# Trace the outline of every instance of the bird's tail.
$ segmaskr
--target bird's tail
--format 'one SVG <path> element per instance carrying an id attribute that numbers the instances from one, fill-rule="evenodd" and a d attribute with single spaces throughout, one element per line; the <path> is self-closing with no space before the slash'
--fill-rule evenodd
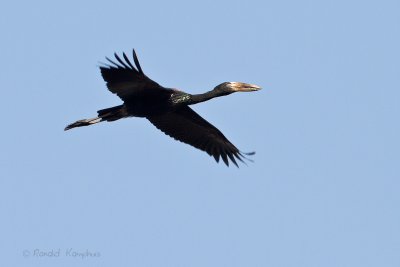
<path id="1" fill-rule="evenodd" d="M 88 126 L 99 122 L 103 119 L 102 118 L 96 117 L 95 118 L 87 119 L 85 119 L 79 120 L 66 126 L 64 130 L 66 131 L 73 128 L 77 127 Z"/>
<path id="2" fill-rule="evenodd" d="M 98 117 L 87 119 L 85 119 L 79 120 L 66 126 L 64 130 L 68 130 L 77 127 L 87 126 L 98 123 L 102 121 L 114 121 L 128 116 L 126 110 L 123 105 L 108 108 L 97 111 L 98 115 Z"/>

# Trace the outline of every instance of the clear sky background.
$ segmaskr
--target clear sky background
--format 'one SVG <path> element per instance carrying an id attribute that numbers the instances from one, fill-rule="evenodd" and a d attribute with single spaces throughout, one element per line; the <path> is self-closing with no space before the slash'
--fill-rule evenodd
<path id="1" fill-rule="evenodd" d="M 1 58 L 0 222 L 0 266 L 281 266 L 285 267 L 340 266 L 400 266 L 400 124 L 400 1 L 376 1 L 176 1 L 4 1 L 0 4 Z M 98 109 L 119 105 L 121 101 L 107 90 L 98 68 L 99 62 L 116 52 L 130 51 L 136 49 L 146 74 L 164 86 L 179 88 L 191 93 L 204 92 L 225 81 L 240 81 L 258 84 L 265 89 L 256 93 L 234 94 L 194 106 L 195 110 L 218 128 L 242 151 L 256 151 L 255 162 L 239 168 L 217 164 L 206 154 L 167 137 L 144 119 L 133 118 L 64 132 L 64 126 L 78 119 L 93 117 Z"/>

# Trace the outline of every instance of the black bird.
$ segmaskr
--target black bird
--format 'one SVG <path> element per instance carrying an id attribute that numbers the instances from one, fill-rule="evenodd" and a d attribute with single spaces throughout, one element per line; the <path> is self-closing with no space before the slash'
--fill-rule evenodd
<path id="1" fill-rule="evenodd" d="M 138 60 L 135 50 L 133 50 L 133 58 L 136 68 L 132 64 L 124 52 L 122 60 L 115 52 L 116 62 L 106 57 L 110 64 L 103 64 L 100 68 L 102 76 L 107 84 L 108 89 L 113 93 L 117 95 L 125 102 L 121 105 L 97 111 L 98 117 L 80 120 L 68 125 L 65 129 L 66 130 L 76 127 L 87 126 L 104 121 L 113 121 L 128 117 L 145 117 L 155 126 L 164 133 L 177 140 L 183 142 L 206 152 L 218 162 L 221 157 L 225 164 L 229 167 L 229 162 L 228 157 L 237 167 L 238 165 L 235 158 L 243 162 L 244 155 L 252 155 L 256 153 L 244 153 L 240 151 L 215 127 L 200 116 L 188 106 L 202 102 L 216 97 L 223 96 L 236 92 L 250 92 L 262 89 L 256 85 L 238 82 L 225 82 L 217 86 L 211 91 L 201 94 L 189 94 L 179 90 L 164 87 L 152 80 L 144 74 Z"/>

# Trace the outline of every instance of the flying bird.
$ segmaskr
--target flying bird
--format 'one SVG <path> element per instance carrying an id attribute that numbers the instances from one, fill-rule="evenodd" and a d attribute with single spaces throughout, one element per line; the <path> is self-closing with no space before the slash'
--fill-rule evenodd
<path id="1" fill-rule="evenodd" d="M 170 137 L 206 152 L 218 162 L 221 157 L 225 164 L 229 167 L 229 159 L 238 167 L 237 160 L 243 161 L 248 156 L 256 153 L 245 153 L 240 151 L 215 127 L 195 112 L 188 106 L 209 100 L 213 98 L 228 95 L 235 92 L 250 92 L 260 90 L 260 86 L 239 82 L 225 82 L 218 85 L 212 90 L 202 94 L 190 94 L 176 89 L 163 87 L 145 75 L 140 65 L 135 51 L 133 48 L 133 59 L 135 67 L 124 52 L 122 58 L 114 52 L 115 60 L 105 57 L 109 63 L 100 66 L 100 70 L 109 90 L 121 98 L 124 104 L 96 111 L 98 115 L 94 118 L 79 120 L 67 126 L 65 131 L 76 127 L 89 126 L 104 121 L 109 122 L 129 117 L 145 117 L 156 127 Z"/>

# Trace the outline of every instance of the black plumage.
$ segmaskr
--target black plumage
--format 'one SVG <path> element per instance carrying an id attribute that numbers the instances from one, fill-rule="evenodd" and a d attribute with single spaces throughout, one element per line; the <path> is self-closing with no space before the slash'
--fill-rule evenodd
<path id="1" fill-rule="evenodd" d="M 124 52 L 122 60 L 115 52 L 115 60 L 107 59 L 109 63 L 100 67 L 101 73 L 110 91 L 120 97 L 124 103 L 118 106 L 104 109 L 98 111 L 98 116 L 94 118 L 79 120 L 67 126 L 65 130 L 78 127 L 91 125 L 103 121 L 113 121 L 128 117 L 145 117 L 155 126 L 164 133 L 177 140 L 190 145 L 203 151 L 214 157 L 218 163 L 221 157 L 227 167 L 232 162 L 238 167 L 237 160 L 243 161 L 246 155 L 253 155 L 254 153 L 245 153 L 241 152 L 215 127 L 204 119 L 189 107 L 190 105 L 206 101 L 212 98 L 227 95 L 236 92 L 247 92 L 260 90 L 260 86 L 238 82 L 226 82 L 217 86 L 212 90 L 203 94 L 189 94 L 176 89 L 166 88 L 160 85 L 145 75 L 141 67 L 134 49 L 133 58 L 135 67 Z"/>

